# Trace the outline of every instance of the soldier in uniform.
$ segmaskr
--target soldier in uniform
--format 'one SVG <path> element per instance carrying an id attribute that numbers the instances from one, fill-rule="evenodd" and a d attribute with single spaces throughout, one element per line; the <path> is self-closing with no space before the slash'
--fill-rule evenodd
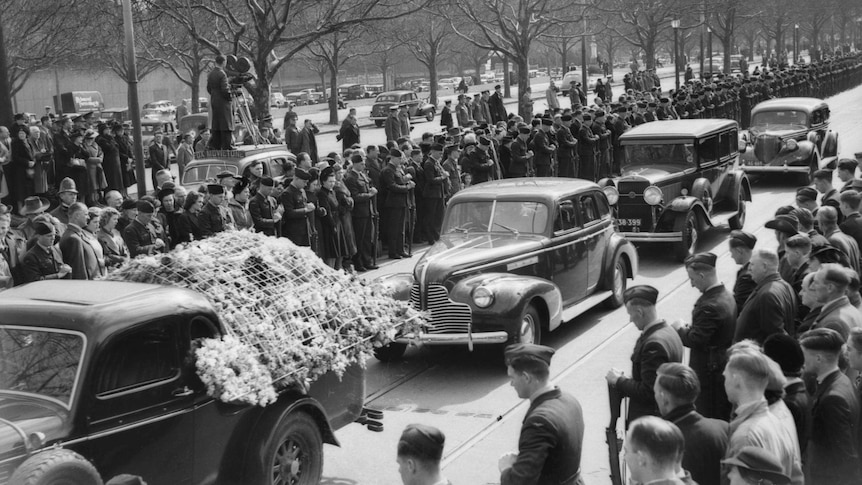
<path id="1" fill-rule="evenodd" d="M 544 346 L 532 344 L 514 344 L 506 347 L 505 356 L 510 380 L 520 399 L 530 399 L 530 405 L 523 422 L 520 433 L 517 453 L 507 453 L 501 457 L 498 464 L 501 474 L 500 485 L 540 484 L 579 485 L 583 483 L 580 476 L 580 462 L 583 443 L 584 423 L 581 406 L 575 397 L 551 385 L 549 381 L 549 368 L 554 349 Z"/>
<path id="2" fill-rule="evenodd" d="M 508 177 L 512 178 L 525 177 L 533 171 L 532 166 L 533 152 L 529 149 L 527 141 L 531 132 L 530 128 L 526 126 L 522 126 L 518 128 L 518 135 L 511 145 L 511 158 L 508 171 Z"/>
<path id="3" fill-rule="evenodd" d="M 384 226 L 387 231 L 388 250 L 390 259 L 401 259 L 409 256 L 405 251 L 405 233 L 408 220 L 408 192 L 416 186 L 411 177 L 405 173 L 402 166 L 404 162 L 402 152 L 396 148 L 389 151 L 389 160 L 381 173 L 381 184 L 385 189 L 387 195 L 382 204 L 386 209 L 386 222 Z"/>
<path id="4" fill-rule="evenodd" d="M 677 332 L 657 315 L 656 304 L 659 291 L 647 284 L 627 289 L 624 295 L 626 309 L 632 321 L 642 333 L 636 342 L 632 356 L 632 375 L 628 378 L 621 370 L 613 369 L 609 370 L 606 376 L 607 382 L 614 387 L 625 397 L 631 398 L 627 418 L 627 424 L 640 417 L 649 415 L 658 416 L 659 412 L 654 395 L 654 386 L 658 369 L 662 364 L 670 362 L 681 362 L 683 355 L 683 345 Z"/>
<path id="5" fill-rule="evenodd" d="M 550 132 L 553 121 L 548 118 L 542 118 L 540 127 L 535 133 L 533 137 L 531 147 L 536 155 L 533 161 L 537 177 L 547 177 L 551 176 L 554 154 L 556 150 L 556 146 L 552 141 Z"/>
<path id="6" fill-rule="evenodd" d="M 558 148 L 557 154 L 558 160 L 558 176 L 563 177 L 577 177 L 577 173 L 576 169 L 577 165 L 577 141 L 574 137 L 571 130 L 573 116 L 568 114 L 561 116 L 561 129 L 556 131 L 556 140 Z"/>
<path id="7" fill-rule="evenodd" d="M 422 168 L 425 182 L 422 195 L 425 206 L 423 223 L 425 227 L 425 232 L 431 245 L 439 239 L 445 208 L 445 188 L 450 174 L 444 170 L 441 164 L 443 148 L 442 144 L 436 143 L 431 145 L 429 155 Z"/>
<path id="8" fill-rule="evenodd" d="M 305 191 L 307 185 L 311 179 L 311 175 L 304 169 L 297 167 L 294 171 L 294 177 L 280 197 L 281 204 L 284 208 L 284 213 L 281 220 L 281 236 L 289 239 L 298 246 L 310 247 L 312 230 L 310 223 L 310 215 L 315 209 L 314 204 L 309 202 Z"/>
<path id="9" fill-rule="evenodd" d="M 224 200 L 225 193 L 224 186 L 217 184 L 207 184 L 207 191 L 209 195 L 207 202 L 198 215 L 198 219 L 202 237 L 204 238 L 212 236 L 225 230 L 225 219 L 222 213 L 222 204 Z"/>
<path id="10" fill-rule="evenodd" d="M 701 295 L 695 303 L 690 325 L 685 325 L 679 320 L 672 324 L 679 335 L 683 345 L 691 349 L 689 364 L 696 374 L 701 385 L 702 390 L 697 400 L 697 408 L 704 416 L 720 419 L 730 419 L 730 406 L 725 393 L 722 375 L 727 350 L 732 343 L 737 313 L 735 300 L 732 295 L 718 279 L 716 272 L 716 256 L 712 253 L 701 253 L 692 256 L 686 260 L 685 265 L 691 285 L 700 291 Z"/>
<path id="11" fill-rule="evenodd" d="M 55 228 L 50 224 L 43 222 L 37 222 L 33 225 L 35 232 L 35 244 L 24 255 L 21 260 L 21 269 L 22 283 L 51 279 L 65 279 L 71 274 L 72 268 L 64 263 L 61 252 L 54 243 L 55 235 Z"/>
<path id="12" fill-rule="evenodd" d="M 386 142 L 394 141 L 405 135 L 401 131 L 401 122 L 398 113 L 399 106 L 394 104 L 389 109 L 389 114 L 385 121 L 385 126 Z"/>
<path id="13" fill-rule="evenodd" d="M 153 204 L 145 200 L 139 200 L 136 204 L 137 216 L 123 229 L 122 236 L 124 241 L 129 250 L 129 254 L 132 259 L 140 254 L 149 255 L 159 251 L 166 246 L 165 242 L 157 236 L 150 222 L 155 211 Z"/>
<path id="14" fill-rule="evenodd" d="M 733 294 L 737 309 L 737 314 L 741 311 L 746 301 L 757 285 L 752 278 L 750 271 L 750 261 L 757 239 L 753 234 L 740 230 L 735 230 L 731 232 L 728 242 L 730 250 L 730 254 L 735 263 L 740 265 L 734 285 L 733 290 Z"/>
<path id="15" fill-rule="evenodd" d="M 277 235 L 276 229 L 281 219 L 281 215 L 278 211 L 274 210 L 275 202 L 271 196 L 272 191 L 275 184 L 272 178 L 268 177 L 264 177 L 260 181 L 259 189 L 249 202 L 249 210 L 255 231 L 266 235 L 273 236 Z"/>
<path id="16" fill-rule="evenodd" d="M 592 115 L 583 114 L 583 123 L 578 133 L 578 154 L 580 161 L 578 172 L 581 178 L 594 181 L 598 180 L 597 177 L 596 147 L 599 140 L 599 136 L 595 135 L 591 127 L 593 123 Z"/>
<path id="17" fill-rule="evenodd" d="M 359 271 L 378 269 L 373 263 L 376 249 L 376 243 L 373 239 L 373 219 L 375 208 L 375 198 L 378 191 L 373 185 L 365 170 L 366 160 L 361 154 L 355 153 L 351 158 L 351 164 L 350 169 L 344 177 L 344 182 L 354 201 L 354 207 L 351 213 L 353 228 L 356 241 L 357 253 L 353 256 L 354 268 Z"/>

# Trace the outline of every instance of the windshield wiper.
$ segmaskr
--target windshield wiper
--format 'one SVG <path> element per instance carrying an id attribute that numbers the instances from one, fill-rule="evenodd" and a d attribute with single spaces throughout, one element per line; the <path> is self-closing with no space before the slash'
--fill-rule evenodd
<path id="1" fill-rule="evenodd" d="M 498 226 L 509 231 L 516 236 L 520 234 L 517 230 L 507 226 L 495 221 L 492 225 L 492 227 L 494 226 Z"/>

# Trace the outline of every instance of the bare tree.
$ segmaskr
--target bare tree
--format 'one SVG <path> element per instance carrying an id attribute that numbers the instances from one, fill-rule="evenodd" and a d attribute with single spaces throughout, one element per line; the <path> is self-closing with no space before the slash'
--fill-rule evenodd
<path id="1" fill-rule="evenodd" d="M 390 30 L 388 29 L 374 33 L 374 40 L 380 49 L 377 52 L 369 56 L 369 62 L 374 65 L 382 76 L 384 90 L 390 90 L 394 88 L 394 80 L 389 73 L 405 59 L 405 51 L 403 43 L 396 34 L 397 29 Z"/>
<path id="2" fill-rule="evenodd" d="M 679 12 L 684 11 L 683 7 L 691 9 L 691 4 L 682 0 L 652 0 L 648 1 L 636 0 L 609 0 L 605 1 L 596 1 L 594 5 L 598 11 L 616 14 L 619 24 L 611 28 L 628 43 L 644 52 L 647 69 L 655 68 L 656 48 L 656 42 L 660 35 L 671 28 L 671 20 L 679 16 Z"/>
<path id="3" fill-rule="evenodd" d="M 713 0 L 708 6 L 710 15 L 708 23 L 714 33 L 722 44 L 724 54 L 723 63 L 723 69 L 725 73 L 731 73 L 731 57 L 733 41 L 740 23 L 755 16 L 746 8 L 747 2 L 744 0 Z"/>
<path id="4" fill-rule="evenodd" d="M 440 63 L 453 53 L 450 48 L 454 35 L 448 21 L 442 19 L 432 11 L 424 10 L 413 15 L 403 23 L 397 35 L 405 47 L 429 72 L 430 103 L 437 105 L 437 90 L 438 68 Z"/>
<path id="5" fill-rule="evenodd" d="M 784 38 L 787 29 L 790 25 L 790 15 L 787 4 L 784 0 L 760 0 L 757 4 L 754 18 L 767 42 L 765 56 L 769 56 L 771 43 L 773 40 L 775 43 L 775 49 L 776 55 L 781 56 L 784 45 Z"/>

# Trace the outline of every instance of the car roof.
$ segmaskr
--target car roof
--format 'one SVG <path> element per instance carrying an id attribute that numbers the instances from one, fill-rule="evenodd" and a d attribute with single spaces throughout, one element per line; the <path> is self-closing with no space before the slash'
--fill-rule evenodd
<path id="1" fill-rule="evenodd" d="M 453 200 L 457 202 L 461 199 L 483 199 L 514 200 L 527 197 L 534 200 L 544 200 L 549 201 L 558 199 L 566 195 L 590 189 L 599 189 L 598 185 L 591 181 L 579 179 L 550 177 L 539 178 L 535 177 L 521 178 L 506 179 L 481 183 L 459 191 L 453 196 Z"/>
<path id="2" fill-rule="evenodd" d="M 215 161 L 237 161 L 246 159 L 251 160 L 268 156 L 279 155 L 292 155 L 285 145 L 279 144 L 266 144 L 262 145 L 237 145 L 234 150 L 209 150 L 200 152 L 196 152 L 196 159 L 188 163 L 187 167 L 194 166 Z"/>
<path id="3" fill-rule="evenodd" d="M 776 98 L 762 102 L 756 105 L 752 111 L 752 113 L 769 110 L 801 110 L 809 113 L 822 108 L 828 108 L 828 104 L 822 99 L 810 97 L 791 97 L 787 98 Z"/>
<path id="4" fill-rule="evenodd" d="M 213 307 L 203 295 L 190 290 L 167 286 L 151 284 L 110 281 L 51 280 L 37 282 L 13 288 L 0 293 L 0 324 L 57 328 L 78 331 L 87 335 L 107 335 L 131 326 L 142 321 L 189 312 L 213 312 Z"/>
<path id="5" fill-rule="evenodd" d="M 402 95 L 415 93 L 413 91 L 409 90 L 396 90 L 394 91 L 387 91 L 379 94 L 378 96 L 395 95 Z"/>
<path id="6" fill-rule="evenodd" d="M 666 139 L 699 138 L 730 128 L 737 127 L 736 121 L 721 119 L 687 119 L 685 120 L 668 120 L 645 123 L 633 128 L 619 137 L 621 141 L 636 139 Z"/>

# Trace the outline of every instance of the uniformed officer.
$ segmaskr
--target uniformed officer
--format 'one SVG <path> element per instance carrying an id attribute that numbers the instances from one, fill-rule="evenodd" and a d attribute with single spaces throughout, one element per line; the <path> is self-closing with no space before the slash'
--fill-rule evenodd
<path id="1" fill-rule="evenodd" d="M 150 222 L 155 211 L 153 204 L 145 200 L 139 200 L 136 204 L 137 214 L 134 220 L 127 225 L 122 232 L 122 236 L 129 250 L 129 253 L 132 258 L 142 254 L 149 255 L 160 250 L 166 246 L 165 242 L 159 238 Z"/>
<path id="2" fill-rule="evenodd" d="M 726 353 L 732 342 L 737 314 L 736 305 L 732 295 L 718 279 L 716 272 L 716 255 L 712 253 L 700 253 L 690 257 L 684 262 L 691 285 L 700 291 L 701 295 L 695 303 L 690 324 L 684 326 L 682 321 L 677 321 L 672 324 L 678 333 L 683 345 L 691 349 L 689 365 L 697 375 L 702 390 L 696 402 L 697 408 L 707 418 L 730 419 L 730 408 L 724 388 L 722 377 Z"/>
<path id="3" fill-rule="evenodd" d="M 305 188 L 312 176 L 302 168 L 297 167 L 294 172 L 294 177 L 282 194 L 280 200 L 284 210 L 281 222 L 281 235 L 289 239 L 298 246 L 310 246 L 311 238 L 310 214 L 315 210 L 314 204 L 308 201 Z"/>
<path id="4" fill-rule="evenodd" d="M 511 148 L 511 158 L 508 170 L 508 177 L 512 178 L 525 177 L 533 171 L 532 165 L 533 153 L 529 148 L 527 141 L 531 132 L 530 128 L 526 126 L 522 126 L 518 128 L 518 136 L 513 142 Z"/>
<path id="5" fill-rule="evenodd" d="M 207 202 L 198 215 L 198 220 L 203 238 L 212 236 L 225 230 L 225 218 L 222 212 L 222 204 L 224 200 L 225 189 L 223 185 L 219 184 L 207 184 L 207 192 L 209 197 Z"/>
<path id="6" fill-rule="evenodd" d="M 501 474 L 501 485 L 533 484 L 578 485 L 583 483 L 580 476 L 580 463 L 584 431 L 584 423 L 582 409 L 577 399 L 549 383 L 549 368 L 554 349 L 544 346 L 532 344 L 514 344 L 506 347 L 505 356 L 511 383 L 520 398 L 529 399 L 531 403 L 521 427 L 517 453 L 511 452 L 503 455 L 498 463 Z"/>
<path id="7" fill-rule="evenodd" d="M 64 262 L 59 248 L 54 244 L 55 234 L 55 228 L 51 225 L 44 222 L 37 222 L 33 225 L 35 233 L 35 243 L 30 250 L 26 252 L 21 261 L 22 273 L 22 283 L 51 279 L 66 279 L 72 273 L 72 268 Z"/>
<path id="8" fill-rule="evenodd" d="M 677 332 L 662 319 L 658 318 L 656 306 L 659 291 L 652 286 L 643 285 L 630 288 L 624 293 L 624 300 L 627 311 L 632 321 L 642 333 L 636 342 L 632 356 L 632 377 L 626 377 L 622 371 L 615 369 L 609 370 L 606 376 L 608 383 L 617 388 L 624 397 L 629 397 L 630 401 L 627 424 L 640 416 L 651 415 L 659 415 L 653 388 L 659 366 L 664 363 L 671 362 L 681 363 L 683 354 L 683 345 Z"/>
<path id="9" fill-rule="evenodd" d="M 740 312 L 749 296 L 757 285 L 752 278 L 750 271 L 750 261 L 757 239 L 753 234 L 740 230 L 735 230 L 731 232 L 728 242 L 730 250 L 730 254 L 735 263 L 740 265 L 733 288 L 733 294 L 737 309 L 737 314 Z"/>

